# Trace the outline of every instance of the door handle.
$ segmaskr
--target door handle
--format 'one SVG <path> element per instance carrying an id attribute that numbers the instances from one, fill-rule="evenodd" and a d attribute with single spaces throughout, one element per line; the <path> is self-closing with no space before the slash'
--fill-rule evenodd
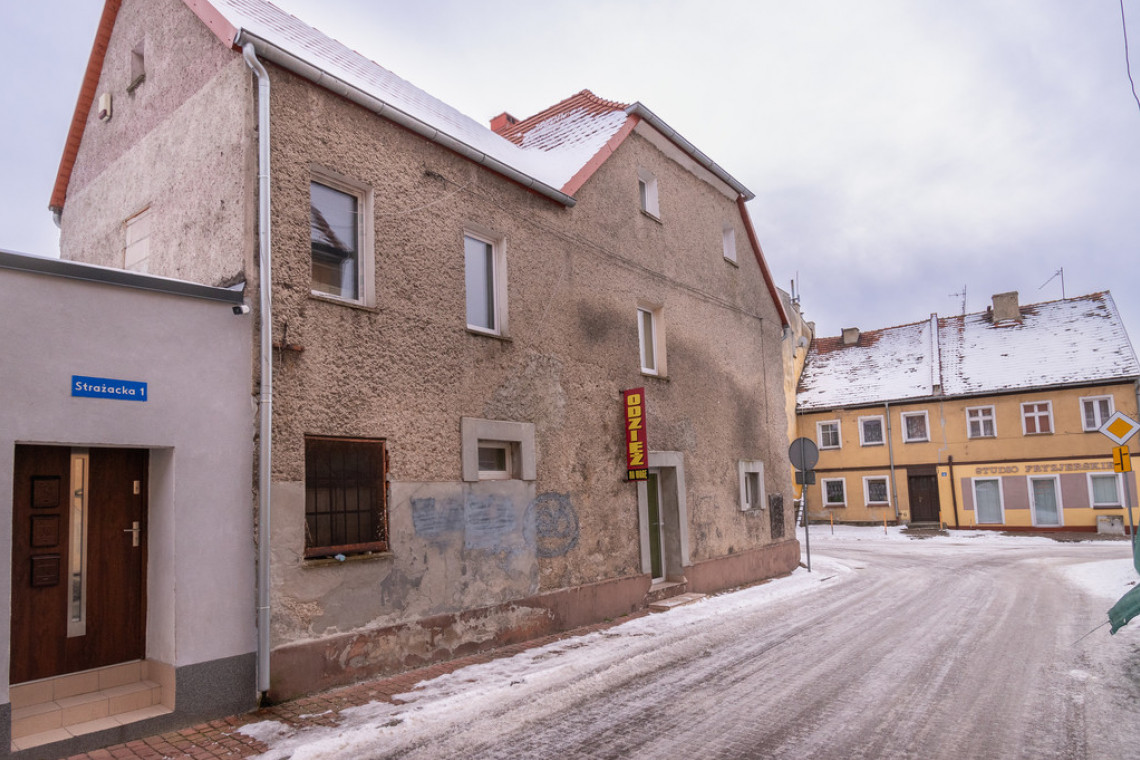
<path id="1" fill-rule="evenodd" d="M 140 521 L 133 521 L 132 528 L 124 529 L 123 532 L 132 533 L 132 547 L 140 547 Z"/>

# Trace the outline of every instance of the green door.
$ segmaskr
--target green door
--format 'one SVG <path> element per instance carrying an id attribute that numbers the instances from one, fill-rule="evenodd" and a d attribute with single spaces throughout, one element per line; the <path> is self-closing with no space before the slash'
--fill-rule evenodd
<path id="1" fill-rule="evenodd" d="M 648 502 L 649 543 L 652 579 L 656 581 L 663 580 L 665 576 L 663 560 L 663 522 L 661 512 L 660 487 L 657 473 L 651 471 L 648 476 L 647 484 Z"/>

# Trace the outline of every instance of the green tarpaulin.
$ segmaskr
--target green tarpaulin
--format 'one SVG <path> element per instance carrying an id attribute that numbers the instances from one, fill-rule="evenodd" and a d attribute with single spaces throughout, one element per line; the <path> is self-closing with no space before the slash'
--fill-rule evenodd
<path id="1" fill-rule="evenodd" d="M 1134 587 L 1122 596 L 1118 601 L 1107 613 L 1111 624 L 1110 633 L 1114 634 L 1140 613 L 1140 585 Z M 1138 549 L 1137 538 L 1134 534 L 1132 542 L 1134 567 L 1140 575 L 1140 553 Z"/>

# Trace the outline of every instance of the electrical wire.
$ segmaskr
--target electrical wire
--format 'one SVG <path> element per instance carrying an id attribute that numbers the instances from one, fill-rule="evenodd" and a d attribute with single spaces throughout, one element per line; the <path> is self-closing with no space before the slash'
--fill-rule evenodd
<path id="1" fill-rule="evenodd" d="M 1124 45 L 1126 68 L 1131 87 L 1132 94 L 1137 105 L 1140 109 L 1140 97 L 1137 96 L 1136 87 L 1132 74 L 1130 66 L 1130 57 L 1129 52 L 1128 37 L 1123 0 L 1120 0 L 1120 5 L 1122 24 L 1122 28 L 1124 39 Z"/>

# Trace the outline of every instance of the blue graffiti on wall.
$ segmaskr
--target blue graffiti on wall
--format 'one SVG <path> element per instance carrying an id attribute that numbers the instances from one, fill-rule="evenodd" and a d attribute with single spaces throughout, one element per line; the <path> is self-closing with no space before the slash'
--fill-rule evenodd
<path id="1" fill-rule="evenodd" d="M 437 540 L 450 534 L 462 531 L 464 526 L 464 510 L 462 501 L 451 499 L 437 500 L 436 498 L 411 498 L 413 526 L 416 533 L 422 537 Z"/>
<path id="2" fill-rule="evenodd" d="M 536 541 L 536 555 L 541 558 L 553 558 L 563 556 L 576 547 L 579 539 L 579 522 L 574 508 L 568 494 L 550 492 L 538 495 L 528 508 L 527 523 L 534 526 Z"/>

